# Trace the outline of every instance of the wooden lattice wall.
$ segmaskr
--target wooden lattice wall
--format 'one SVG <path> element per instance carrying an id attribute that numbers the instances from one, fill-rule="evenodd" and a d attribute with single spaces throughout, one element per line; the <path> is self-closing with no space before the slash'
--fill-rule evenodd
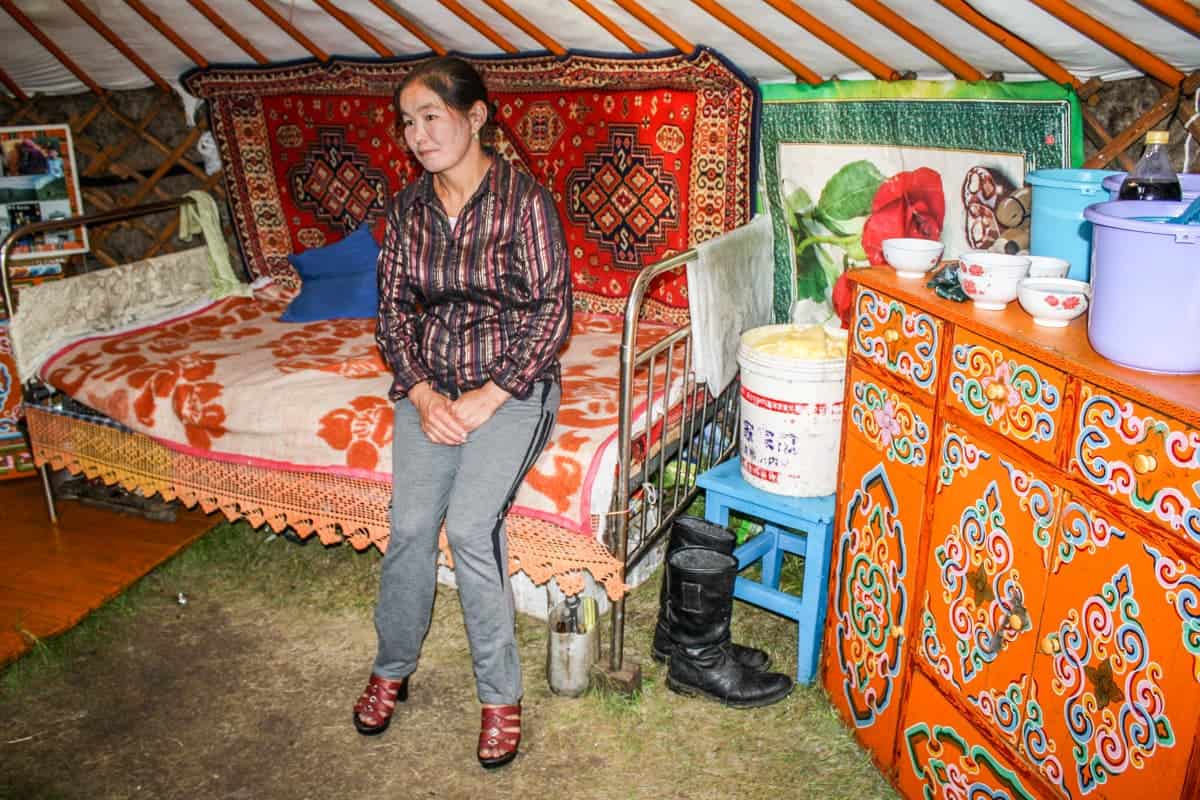
<path id="1" fill-rule="evenodd" d="M 206 175 L 195 145 L 207 126 L 202 112 L 194 126 L 187 125 L 183 104 L 176 94 L 156 87 L 143 90 L 36 97 L 23 100 L 0 94 L 0 124 L 8 126 L 70 122 L 86 214 L 173 197 L 194 189 L 203 189 L 215 195 L 225 217 L 223 174 Z M 90 237 L 89 267 L 108 266 L 181 248 L 175 237 L 179 222 L 173 212 L 109 226 Z M 233 253 L 229 221 L 224 222 Z"/>

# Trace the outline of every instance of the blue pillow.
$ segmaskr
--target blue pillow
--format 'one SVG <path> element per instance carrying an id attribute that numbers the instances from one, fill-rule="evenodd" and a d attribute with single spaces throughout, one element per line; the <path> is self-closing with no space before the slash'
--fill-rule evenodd
<path id="1" fill-rule="evenodd" d="M 301 291 L 291 302 L 279 319 L 284 322 L 308 322 L 331 319 L 358 318 L 375 318 L 379 305 L 375 270 L 342 275 L 333 275 L 307 278 L 303 279 Z"/>
<path id="2" fill-rule="evenodd" d="M 285 322 L 309 322 L 330 319 L 359 318 L 373 318 L 377 315 L 378 299 L 376 265 L 379 249 L 365 224 L 345 238 L 329 246 L 307 250 L 302 253 L 288 256 L 289 261 L 301 277 L 301 290 L 279 319 Z"/>
<path id="3" fill-rule="evenodd" d="M 368 225 L 362 225 L 352 233 L 339 241 L 324 247 L 310 249 L 298 254 L 289 255 L 288 259 L 302 279 L 319 276 L 340 275 L 367 270 L 374 271 L 379 250 Z"/>

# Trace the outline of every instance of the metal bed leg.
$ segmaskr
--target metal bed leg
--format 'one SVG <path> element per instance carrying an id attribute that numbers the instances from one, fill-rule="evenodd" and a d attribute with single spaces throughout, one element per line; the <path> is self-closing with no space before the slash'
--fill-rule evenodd
<path id="1" fill-rule="evenodd" d="M 48 465 L 43 464 L 40 468 L 40 474 L 47 507 L 51 523 L 58 524 L 58 517 L 50 477 L 50 471 Z"/>

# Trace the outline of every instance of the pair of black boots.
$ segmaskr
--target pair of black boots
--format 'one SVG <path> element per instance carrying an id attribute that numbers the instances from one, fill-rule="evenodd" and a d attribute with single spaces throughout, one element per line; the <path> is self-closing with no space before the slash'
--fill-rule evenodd
<path id="1" fill-rule="evenodd" d="M 731 531 L 696 517 L 682 516 L 673 523 L 666 555 L 659 614 L 651 654 L 657 662 L 669 662 L 667 684 L 672 690 L 685 695 L 702 695 L 733 707 L 745 708 L 769 705 L 786 697 L 793 689 L 793 681 L 787 675 L 765 671 L 770 659 L 764 651 L 732 643 L 730 632 L 734 582 L 737 572 L 737 560 L 731 556 L 737 539 Z"/>

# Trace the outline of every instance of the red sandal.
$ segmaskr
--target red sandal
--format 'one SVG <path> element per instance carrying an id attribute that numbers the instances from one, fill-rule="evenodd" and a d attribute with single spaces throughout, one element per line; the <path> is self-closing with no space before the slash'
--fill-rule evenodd
<path id="1" fill-rule="evenodd" d="M 509 763 L 516 757 L 521 737 L 521 704 L 482 707 L 481 724 L 477 756 L 480 763 L 485 769 L 493 769 Z M 484 749 L 501 751 L 501 755 L 486 759 L 481 753 Z M 514 733 L 511 728 L 517 729 Z"/>
<path id="2" fill-rule="evenodd" d="M 356 730 L 361 734 L 367 736 L 382 734 L 389 725 L 397 703 L 406 702 L 408 694 L 408 676 L 400 680 L 387 680 L 372 674 L 366 687 L 354 707 L 353 720 Z"/>

